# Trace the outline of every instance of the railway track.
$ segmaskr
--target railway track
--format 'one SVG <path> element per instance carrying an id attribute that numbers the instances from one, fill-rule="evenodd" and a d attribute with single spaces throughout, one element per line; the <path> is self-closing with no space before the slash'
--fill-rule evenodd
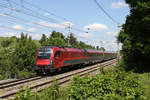
<path id="1" fill-rule="evenodd" d="M 54 76 L 42 77 L 40 76 L 26 79 L 18 80 L 15 81 L 15 80 L 11 82 L 6 82 L 6 85 L 4 82 L 3 84 L 1 83 L 3 85 L 0 85 L 0 90 L 2 93 L 0 96 L 0 98 L 5 99 L 7 99 L 13 97 L 13 95 L 20 91 L 20 92 L 25 90 L 22 89 L 28 86 L 32 91 L 36 91 L 39 92 L 43 90 L 45 88 L 49 87 L 53 82 L 55 80 L 57 81 L 59 85 L 63 86 L 68 83 L 70 79 L 74 77 L 74 75 L 84 76 L 85 74 L 89 73 L 93 73 L 99 70 L 99 65 L 103 65 L 105 67 L 112 65 L 115 65 L 113 64 L 117 61 L 114 59 L 109 61 L 108 61 L 98 64 L 90 66 L 80 69 L 79 69 L 65 73 L 56 75 Z"/>
<path id="2" fill-rule="evenodd" d="M 38 77 L 29 78 L 19 79 L 6 82 L 0 83 L 0 89 L 2 89 L 16 85 L 24 83 L 31 81 L 38 80 L 36 79 L 41 79 L 43 77 L 39 76 L 36 76 Z"/>

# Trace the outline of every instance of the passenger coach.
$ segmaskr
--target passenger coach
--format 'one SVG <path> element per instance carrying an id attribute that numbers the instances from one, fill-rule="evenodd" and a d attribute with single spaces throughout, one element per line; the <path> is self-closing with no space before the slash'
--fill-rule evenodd
<path id="1" fill-rule="evenodd" d="M 36 65 L 34 66 L 34 70 L 38 73 L 42 73 L 44 74 L 53 72 L 57 70 L 61 70 L 61 68 L 66 67 L 70 67 L 74 65 L 90 64 L 98 62 L 105 60 L 107 60 L 112 59 L 116 57 L 116 53 L 107 52 L 103 52 L 98 50 L 91 50 L 81 49 L 65 47 L 51 46 L 44 46 L 39 49 L 36 55 Z"/>

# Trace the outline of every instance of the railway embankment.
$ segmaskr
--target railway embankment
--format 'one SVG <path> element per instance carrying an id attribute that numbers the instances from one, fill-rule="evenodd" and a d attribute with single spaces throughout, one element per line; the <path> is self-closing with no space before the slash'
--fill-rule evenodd
<path id="1" fill-rule="evenodd" d="M 56 80 L 57 81 L 59 86 L 67 87 L 70 80 L 71 79 L 75 76 L 78 75 L 78 76 L 82 76 L 82 77 L 86 75 L 91 76 L 92 76 L 99 73 L 99 65 L 101 65 L 105 67 L 106 68 L 110 66 L 114 66 L 116 62 L 116 59 L 111 60 L 100 63 L 96 64 L 87 66 L 83 68 L 74 70 L 68 72 L 55 75 L 51 76 L 47 76 L 43 77 L 39 76 L 35 77 L 22 79 L 6 81 L 2 82 L 1 83 L 0 89 L 2 93 L 0 96 L 0 98 L 7 99 L 11 98 L 18 92 L 23 92 L 25 87 L 27 87 L 31 90 L 33 91 L 40 92 L 44 90 L 44 89 L 50 87 L 48 86 L 52 85 L 54 80 Z"/>
<path id="2" fill-rule="evenodd" d="M 86 72 L 90 72 L 92 73 L 88 74 L 84 71 L 82 69 L 83 73 L 73 76 L 70 82 L 67 81 L 70 78 L 65 78 L 65 80 L 58 80 L 55 78 L 58 81 L 53 81 L 50 86 L 49 86 L 45 89 L 39 92 L 34 91 L 29 87 L 24 90 L 24 92 L 20 92 L 16 94 L 14 100 L 21 100 L 26 99 L 31 100 L 68 100 L 66 99 L 72 100 L 76 100 L 74 99 L 81 100 L 107 100 L 114 100 L 112 99 L 121 100 L 125 99 L 128 100 L 130 99 L 135 100 L 148 100 L 150 99 L 149 95 L 150 91 L 150 73 L 139 74 L 137 73 L 130 72 L 126 72 L 115 67 L 116 68 L 111 68 L 110 66 L 114 65 L 113 64 L 109 65 L 109 68 L 105 69 L 106 67 L 103 68 L 104 65 L 98 65 L 102 67 L 97 70 L 93 71 L 89 70 Z M 62 84 L 66 82 L 67 82 L 68 85 L 64 85 Z M 88 69 L 90 68 L 86 68 L 86 70 Z M 93 74 L 96 73 L 98 74 Z M 78 77 L 81 76 L 83 77 Z"/>

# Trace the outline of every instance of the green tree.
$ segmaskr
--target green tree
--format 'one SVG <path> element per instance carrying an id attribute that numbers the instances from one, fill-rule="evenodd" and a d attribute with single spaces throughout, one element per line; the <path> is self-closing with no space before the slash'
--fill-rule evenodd
<path id="1" fill-rule="evenodd" d="M 8 47 L 12 42 L 12 40 L 10 39 L 6 39 L 7 40 L 3 40 L 1 43 L 1 46 L 4 47 Z"/>
<path id="2" fill-rule="evenodd" d="M 79 48 L 81 49 L 85 49 L 86 48 L 86 44 L 84 42 L 80 41 L 79 44 Z"/>
<path id="3" fill-rule="evenodd" d="M 14 47 L 12 46 L 8 47 L 2 48 L 0 50 L 0 74 L 3 75 L 4 78 L 10 78 L 15 74 L 14 69 L 15 71 L 15 66 L 11 66 L 13 65 L 12 58 L 14 51 Z"/>
<path id="4" fill-rule="evenodd" d="M 32 70 L 32 66 L 34 65 L 35 61 L 35 55 L 38 48 L 38 47 L 31 38 L 28 38 L 28 36 L 23 34 L 22 32 L 21 37 L 22 38 L 18 39 L 18 41 L 15 48 L 14 58 L 17 58 L 12 62 L 15 62 L 16 67 L 20 70 L 29 69 L 27 70 Z"/>
<path id="5" fill-rule="evenodd" d="M 64 35 L 62 35 L 64 34 L 59 32 L 53 31 L 52 32 L 52 33 L 48 39 L 47 44 L 47 45 L 58 46 L 67 46 L 67 42 Z"/>
<path id="6" fill-rule="evenodd" d="M 104 47 L 100 47 L 99 50 L 104 51 L 105 51 L 105 48 Z"/>
<path id="7" fill-rule="evenodd" d="M 55 46 L 67 46 L 68 44 L 68 38 L 64 38 L 66 37 L 62 34 L 64 33 L 57 32 L 55 31 L 52 31 L 52 33 L 47 40 L 46 35 L 43 34 L 40 40 L 41 41 L 39 41 L 42 46 L 50 45 Z M 86 44 L 86 43 L 79 41 L 81 42 L 77 41 L 77 38 L 75 37 L 73 33 L 71 33 L 69 39 L 70 37 L 70 46 L 75 48 L 86 49 L 95 49 L 93 46 L 89 45 Z"/>
<path id="8" fill-rule="evenodd" d="M 65 39 L 65 35 L 64 37 L 63 33 L 58 32 L 54 31 L 53 30 L 50 36 L 50 38 L 58 38 Z"/>
<path id="9" fill-rule="evenodd" d="M 133 70 L 137 72 L 139 72 L 150 71 L 150 66 L 149 68 L 150 63 L 149 58 L 150 60 L 150 33 L 149 35 L 150 29 L 150 1 L 148 0 L 124 0 L 129 4 L 130 8 L 130 15 L 127 16 L 126 21 L 122 28 L 122 30 L 119 35 L 118 37 L 118 41 L 119 41 L 123 44 L 122 49 L 123 59 L 126 66 L 125 69 L 128 70 Z"/>
<path id="10" fill-rule="evenodd" d="M 70 43 L 71 47 L 76 47 L 77 43 L 77 39 L 72 32 L 69 37 L 70 39 Z"/>
<path id="11" fill-rule="evenodd" d="M 67 42 L 63 39 L 59 38 L 51 38 L 48 40 L 48 44 L 54 46 L 67 46 Z"/>
<path id="12" fill-rule="evenodd" d="M 39 39 L 39 43 L 43 46 L 47 45 L 47 38 L 45 34 L 42 34 L 42 36 L 40 40 Z"/>
<path id="13" fill-rule="evenodd" d="M 1 43 L 2 47 L 0 49 L 0 73 L 1 77 L 6 78 L 10 78 L 14 77 L 15 73 L 15 66 L 13 66 L 12 58 L 14 54 L 15 49 L 15 45 L 14 45 L 16 40 L 17 39 L 12 37 L 10 38 L 5 38 Z"/>

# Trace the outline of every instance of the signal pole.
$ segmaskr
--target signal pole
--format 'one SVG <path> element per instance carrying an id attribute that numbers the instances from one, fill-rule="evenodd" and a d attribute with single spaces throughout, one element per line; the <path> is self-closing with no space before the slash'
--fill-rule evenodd
<path id="1" fill-rule="evenodd" d="M 101 49 L 102 49 L 103 45 L 103 41 L 100 41 Z M 103 60 L 104 58 L 105 54 L 104 56 L 104 50 L 102 50 L 103 55 Z"/>
<path id="2" fill-rule="evenodd" d="M 68 26 L 69 24 L 68 29 L 68 47 L 70 47 L 70 36 L 71 32 L 70 27 L 71 29 L 70 24 L 69 22 Z"/>

